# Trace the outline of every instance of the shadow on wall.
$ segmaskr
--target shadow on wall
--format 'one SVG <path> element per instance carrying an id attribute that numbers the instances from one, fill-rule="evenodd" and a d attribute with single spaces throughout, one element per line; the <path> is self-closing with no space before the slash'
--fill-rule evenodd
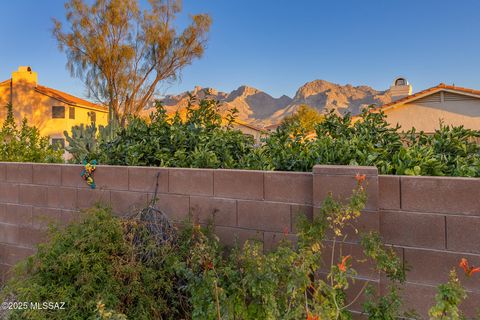
<path id="1" fill-rule="evenodd" d="M 76 123 L 75 118 L 70 118 L 70 105 L 37 91 L 37 84 L 35 78 L 19 79 L 15 79 L 15 72 L 12 76 L 12 80 L 3 85 L 0 89 L 0 122 L 4 121 L 7 113 L 6 106 L 10 102 L 12 105 L 14 115 L 17 125 L 21 125 L 23 119 L 27 119 L 29 125 L 37 128 L 42 136 L 48 136 L 51 138 L 64 138 L 63 132 L 66 130 L 70 131 L 72 126 Z M 53 107 L 58 107 L 63 108 L 63 114 L 58 118 L 53 117 Z M 83 116 L 79 110 L 75 110 L 77 114 L 76 117 L 79 118 Z"/>

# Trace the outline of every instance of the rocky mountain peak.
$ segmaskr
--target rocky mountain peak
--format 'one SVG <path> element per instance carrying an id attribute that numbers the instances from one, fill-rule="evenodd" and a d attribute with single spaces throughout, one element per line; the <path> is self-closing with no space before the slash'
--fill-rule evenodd
<path id="1" fill-rule="evenodd" d="M 245 97 L 256 94 L 261 92 L 261 91 L 255 88 L 249 86 L 243 85 L 241 86 L 235 90 L 234 90 L 228 95 L 228 99 L 231 100 L 233 100 L 239 97 Z"/>
<path id="2" fill-rule="evenodd" d="M 276 98 L 254 87 L 243 85 L 229 93 L 210 88 L 195 87 L 190 93 L 200 98 L 211 97 L 221 102 L 223 111 L 233 108 L 239 111 L 238 115 L 240 120 L 262 126 L 266 126 L 280 122 L 284 117 L 292 113 L 302 105 L 308 105 L 322 112 L 333 109 L 340 113 L 350 112 L 354 114 L 359 113 L 362 107 L 373 104 L 382 105 L 391 101 L 390 91 L 379 91 L 365 85 L 357 86 L 336 84 L 325 80 L 318 79 L 306 83 L 298 89 L 293 99 L 285 95 Z M 169 95 L 163 100 L 168 112 L 180 111 L 187 106 L 188 91 L 177 95 Z"/>

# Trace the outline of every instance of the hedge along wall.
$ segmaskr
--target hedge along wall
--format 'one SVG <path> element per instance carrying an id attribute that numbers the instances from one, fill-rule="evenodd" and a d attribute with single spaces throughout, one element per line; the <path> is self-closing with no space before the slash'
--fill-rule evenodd
<path id="1" fill-rule="evenodd" d="M 379 231 L 388 244 L 392 244 L 410 270 L 404 294 L 406 305 L 424 314 L 432 303 L 437 285 L 447 281 L 449 271 L 458 265 L 460 258 L 465 257 L 474 265 L 480 264 L 480 179 L 433 177 L 380 176 L 373 167 L 315 166 L 312 173 L 136 167 L 98 166 L 94 177 L 98 188 L 92 191 L 80 177 L 82 166 L 71 165 L 17 163 L 0 163 L 0 267 L 2 279 L 5 280 L 12 265 L 34 252 L 35 245 L 46 238 L 46 227 L 51 220 L 65 224 L 78 218 L 78 210 L 89 207 L 100 201 L 110 205 L 119 216 L 144 206 L 153 196 L 158 172 L 159 176 L 158 206 L 172 219 L 182 221 L 191 213 L 194 219 L 205 224 L 211 219 L 215 221 L 217 235 L 227 245 L 248 239 L 263 240 L 265 250 L 271 249 L 286 234 L 295 241 L 295 216 L 302 212 L 310 217 L 315 214 L 329 192 L 339 197 L 349 195 L 356 184 L 354 176 L 358 173 L 367 175 L 368 203 L 356 226 L 360 231 L 373 230 Z M 350 293 L 354 297 L 366 281 L 370 281 L 381 291 L 386 291 L 386 280 L 373 272 L 371 263 L 361 264 L 353 263 L 360 275 Z M 462 282 L 469 291 L 469 298 L 463 306 L 471 316 L 476 307 L 480 307 L 480 281 L 474 277 L 467 280 L 457 267 Z M 358 235 L 351 229 L 342 248 L 343 255 L 349 254 L 358 259 L 362 259 L 362 251 L 358 243 Z M 326 241 L 326 253 L 328 257 L 332 242 Z M 362 301 L 360 298 L 353 308 L 358 310 Z"/>

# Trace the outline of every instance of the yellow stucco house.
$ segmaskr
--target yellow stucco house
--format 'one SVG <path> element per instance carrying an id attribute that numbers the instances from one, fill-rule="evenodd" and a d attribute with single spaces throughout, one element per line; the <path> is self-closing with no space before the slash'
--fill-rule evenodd
<path id="1" fill-rule="evenodd" d="M 471 129 L 480 130 L 480 90 L 470 89 L 442 83 L 438 85 L 413 94 L 411 86 L 405 78 L 396 78 L 390 89 L 393 101 L 377 108 L 372 111 L 374 112 L 380 110 L 384 111 L 391 126 L 398 124 L 401 126 L 401 130 L 406 131 L 413 127 L 420 131 L 427 133 L 432 133 L 439 128 L 439 121 L 442 120 L 446 125 L 459 126 L 463 125 L 466 128 Z"/>
<path id="2" fill-rule="evenodd" d="M 108 108 L 92 103 L 88 101 L 54 89 L 39 85 L 37 73 L 27 66 L 20 66 L 18 70 L 12 73 L 12 78 L 0 83 L 0 124 L 5 119 L 7 110 L 4 106 L 10 103 L 12 104 L 15 118 L 19 124 L 25 117 L 29 124 L 35 126 L 40 130 L 40 134 L 44 136 L 49 136 L 53 143 L 58 143 L 65 145 L 64 131 L 70 131 L 72 126 L 94 122 L 99 125 L 106 125 L 108 121 Z"/>

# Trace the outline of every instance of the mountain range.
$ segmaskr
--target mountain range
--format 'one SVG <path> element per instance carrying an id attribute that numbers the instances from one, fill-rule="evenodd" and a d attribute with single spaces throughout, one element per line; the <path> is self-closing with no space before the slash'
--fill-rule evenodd
<path id="1" fill-rule="evenodd" d="M 195 87 L 194 90 L 176 95 L 167 95 L 160 100 L 169 114 L 178 111 L 183 114 L 188 103 L 189 95 L 194 95 L 200 99 L 206 97 L 212 98 L 221 102 L 221 113 L 234 107 L 239 111 L 238 119 L 244 122 L 262 127 L 278 124 L 284 117 L 293 113 L 300 105 L 308 105 L 323 113 L 333 109 L 340 114 L 349 113 L 358 114 L 362 107 L 373 104 L 382 105 L 391 102 L 391 96 L 389 91 L 379 91 L 367 86 L 338 85 L 324 80 L 315 80 L 304 84 L 299 88 L 293 98 L 284 95 L 278 98 L 273 97 L 267 93 L 252 87 L 243 85 L 229 93 L 220 91 L 210 88 Z"/>

